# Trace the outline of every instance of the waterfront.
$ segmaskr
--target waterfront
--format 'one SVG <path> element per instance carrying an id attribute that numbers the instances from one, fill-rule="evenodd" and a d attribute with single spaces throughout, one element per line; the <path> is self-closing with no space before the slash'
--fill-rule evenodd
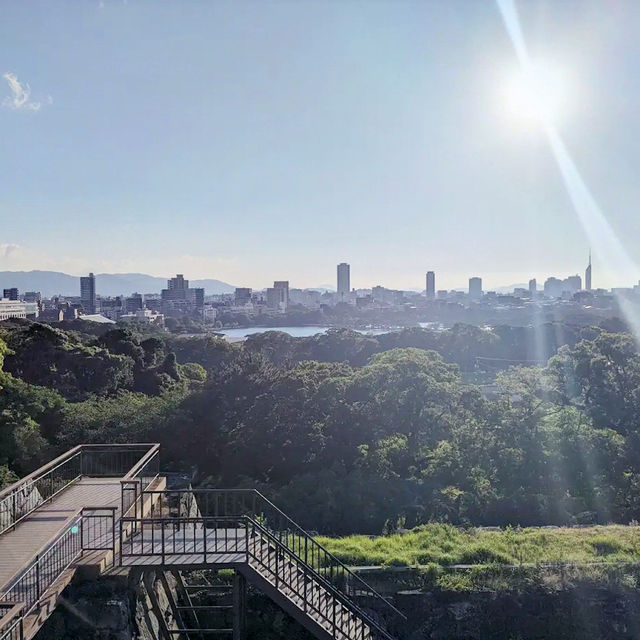
<path id="1" fill-rule="evenodd" d="M 247 336 L 268 331 L 280 331 L 288 334 L 294 337 L 309 337 L 317 334 L 324 333 L 332 327 L 326 326 L 285 326 L 283 327 L 253 327 L 226 329 L 215 330 L 216 332 L 224 335 L 227 339 L 235 341 L 245 339 Z M 380 335 L 394 330 L 392 329 L 356 329 L 354 330 L 366 335 Z"/>

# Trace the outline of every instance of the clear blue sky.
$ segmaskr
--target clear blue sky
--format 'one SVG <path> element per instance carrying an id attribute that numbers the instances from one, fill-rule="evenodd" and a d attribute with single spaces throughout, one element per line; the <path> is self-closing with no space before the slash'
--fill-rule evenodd
<path id="1" fill-rule="evenodd" d="M 492 1 L 340 2 L 78 1 L 39 2 L 5 2 L 0 9 L 0 137 L 0 270 L 42 268 L 74 273 L 135 271 L 165 276 L 179 271 L 191 278 L 213 277 L 238 285 L 261 287 L 276 279 L 290 279 L 292 286 L 314 286 L 334 282 L 336 262 L 350 262 L 353 286 L 423 287 L 425 270 L 435 269 L 438 289 L 463 285 L 471 274 L 484 276 L 485 288 L 554 275 L 564 276 L 584 270 L 589 246 L 539 126 L 505 109 L 504 90 L 518 63 L 497 9 Z M 550 0 L 517 4 L 530 52 L 566 72 L 568 93 L 558 126 L 584 178 L 634 261 L 640 262 L 639 104 L 640 98 L 640 2 Z M 615 281 L 598 280 L 598 261 L 594 262 L 594 286 L 631 285 L 640 274 L 620 273 Z"/>

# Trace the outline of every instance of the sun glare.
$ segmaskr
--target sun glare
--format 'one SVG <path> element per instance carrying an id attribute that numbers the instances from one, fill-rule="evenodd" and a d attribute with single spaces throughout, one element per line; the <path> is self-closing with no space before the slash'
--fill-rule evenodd
<path id="1" fill-rule="evenodd" d="M 556 123 L 563 113 L 566 106 L 566 82 L 560 70 L 550 65 L 544 65 L 540 63 L 530 63 L 517 71 L 507 84 L 504 99 L 508 112 L 515 117 L 545 123 Z"/>

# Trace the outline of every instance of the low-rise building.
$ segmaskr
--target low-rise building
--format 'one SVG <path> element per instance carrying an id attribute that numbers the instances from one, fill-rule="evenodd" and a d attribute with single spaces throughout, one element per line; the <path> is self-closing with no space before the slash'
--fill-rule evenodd
<path id="1" fill-rule="evenodd" d="M 133 313 L 124 314 L 120 316 L 120 321 L 125 322 L 144 322 L 159 327 L 164 327 L 164 314 L 153 311 L 149 309 L 139 309 Z"/>
<path id="2" fill-rule="evenodd" d="M 0 301 L 0 321 L 12 318 L 27 318 L 27 305 L 24 303 L 19 301 L 6 298 L 2 298 Z"/>

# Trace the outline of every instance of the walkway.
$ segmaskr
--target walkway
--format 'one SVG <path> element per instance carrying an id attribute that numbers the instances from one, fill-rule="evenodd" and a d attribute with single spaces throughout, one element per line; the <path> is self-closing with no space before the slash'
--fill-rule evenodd
<path id="1" fill-rule="evenodd" d="M 0 536 L 0 591 L 1 593 L 13 577 L 29 564 L 31 560 L 64 530 L 82 507 L 91 505 L 112 506 L 117 508 L 117 517 L 119 517 L 120 505 L 120 480 L 116 478 L 97 478 L 83 477 L 64 489 L 49 502 L 41 506 L 34 512 L 16 525 L 15 529 L 6 532 Z"/>
<path id="2" fill-rule="evenodd" d="M 98 574 L 107 570 L 117 572 L 133 567 L 144 572 L 153 566 L 163 571 L 230 568 L 265 593 L 320 640 L 394 640 L 356 601 L 363 594 L 390 613 L 403 614 L 256 490 L 191 489 L 166 489 L 166 479 L 159 474 L 159 444 L 147 445 L 80 445 L 0 493 L 0 640 L 31 640 L 56 606 L 58 598 L 80 565 Z M 190 635 L 185 628 L 166 632 Z M 234 639 L 239 626 L 234 623 Z"/>

